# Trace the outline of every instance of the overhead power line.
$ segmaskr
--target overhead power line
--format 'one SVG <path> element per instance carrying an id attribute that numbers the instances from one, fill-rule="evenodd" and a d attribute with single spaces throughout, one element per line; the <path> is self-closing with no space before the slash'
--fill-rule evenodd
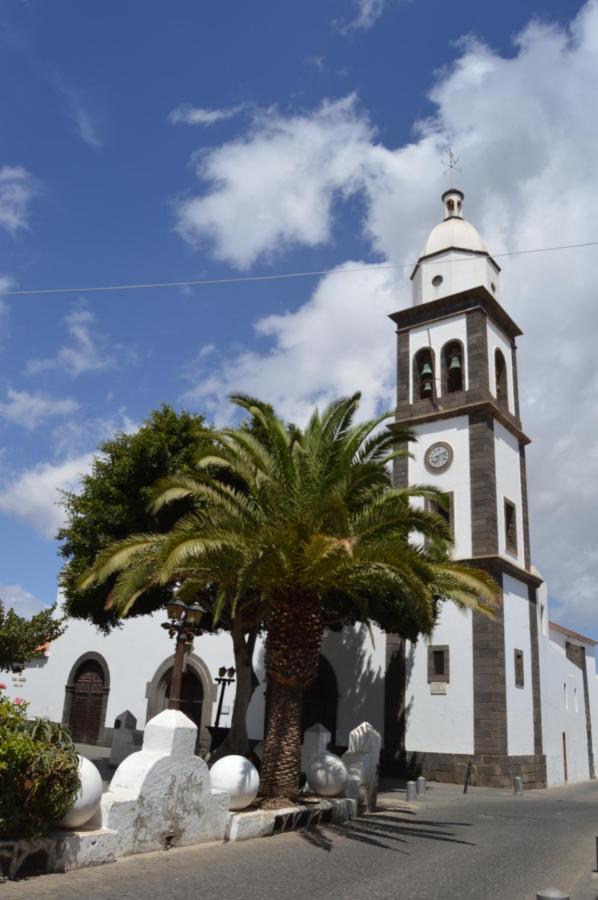
<path id="1" fill-rule="evenodd" d="M 371 264 L 347 268 L 340 268 L 306 271 L 206 279 L 91 286 L 26 289 L 10 289 L 0 290 L 0 296 L 36 296 L 40 295 L 106 293 L 120 291 L 212 286 L 315 277 L 321 277 L 329 275 L 342 275 L 368 271 L 397 270 L 416 267 L 417 262 L 398 264 Z M 598 246 L 598 240 L 580 243 L 510 251 L 489 255 L 493 258 L 499 258 L 530 254 L 544 253 Z M 464 262 L 479 258 L 480 253 L 476 253 L 456 260 L 437 260 L 436 265 L 458 262 Z"/>

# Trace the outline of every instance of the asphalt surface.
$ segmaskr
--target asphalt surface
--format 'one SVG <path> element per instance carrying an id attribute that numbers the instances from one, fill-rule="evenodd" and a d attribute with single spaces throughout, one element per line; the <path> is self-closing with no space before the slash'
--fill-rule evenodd
<path id="1" fill-rule="evenodd" d="M 381 793 L 379 811 L 342 825 L 231 844 L 184 848 L 122 859 L 113 864 L 57 875 L 43 876 L 0 885 L 0 900 L 55 900 L 115 898 L 119 900 L 192 900 L 258 900 L 280 896 L 288 900 L 424 900 L 462 900 L 535 900 L 537 891 L 552 885 L 568 892 L 572 900 L 597 900 L 598 882 L 592 882 L 591 870 L 595 862 L 595 841 L 598 830 L 598 782 L 529 793 L 519 798 L 508 792 L 474 788 L 465 796 L 459 787 L 431 784 L 423 801 L 408 807 L 401 789 Z"/>

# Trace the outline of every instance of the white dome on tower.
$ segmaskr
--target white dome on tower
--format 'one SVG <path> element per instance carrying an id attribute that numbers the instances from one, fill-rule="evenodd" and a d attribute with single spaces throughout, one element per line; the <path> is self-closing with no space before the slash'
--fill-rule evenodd
<path id="1" fill-rule="evenodd" d="M 489 253 L 488 249 L 474 226 L 462 218 L 453 217 L 445 220 L 433 228 L 428 237 L 422 256 L 426 256 L 444 251 L 450 248 L 454 248 L 481 253 Z"/>
<path id="2" fill-rule="evenodd" d="M 445 212 L 444 220 L 432 229 L 429 235 L 424 249 L 421 255 L 426 256 L 444 251 L 451 248 L 482 253 L 489 253 L 476 228 L 463 218 L 462 209 L 464 195 L 459 189 L 450 189 L 442 195 Z"/>
<path id="3" fill-rule="evenodd" d="M 492 258 L 488 249 L 475 227 L 463 218 L 464 192 L 453 188 L 444 192 L 442 199 L 444 210 L 444 220 L 434 227 L 430 233 L 423 251 L 411 276 L 413 284 L 413 305 L 459 294 L 472 288 L 483 287 L 498 300 L 499 289 L 498 278 L 501 269 Z"/>

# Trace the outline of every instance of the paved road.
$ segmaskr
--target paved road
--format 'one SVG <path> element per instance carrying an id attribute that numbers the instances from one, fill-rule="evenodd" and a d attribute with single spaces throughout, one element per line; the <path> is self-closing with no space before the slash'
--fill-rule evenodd
<path id="1" fill-rule="evenodd" d="M 200 900 L 259 900 L 276 897 L 292 900 L 449 900 L 533 900 L 538 889 L 552 884 L 570 892 L 572 900 L 596 900 L 598 889 L 593 889 L 590 874 L 598 825 L 598 783 L 528 793 L 520 798 L 509 793 L 473 788 L 466 797 L 454 786 L 431 785 L 424 801 L 408 809 L 401 790 L 381 794 L 381 810 L 340 827 L 254 840 L 244 843 L 181 849 L 123 859 L 111 865 L 0 885 L 0 900 L 69 900 L 73 898 L 133 900 Z"/>

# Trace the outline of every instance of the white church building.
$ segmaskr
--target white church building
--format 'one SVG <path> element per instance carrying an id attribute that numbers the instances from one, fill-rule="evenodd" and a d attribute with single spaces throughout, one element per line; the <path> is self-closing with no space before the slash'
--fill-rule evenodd
<path id="1" fill-rule="evenodd" d="M 502 588 L 502 604 L 494 620 L 444 604 L 431 640 L 414 643 L 360 626 L 324 636 L 318 677 L 306 695 L 304 726 L 320 721 L 331 731 L 333 747 L 346 748 L 349 731 L 366 718 L 383 734 L 383 770 L 390 774 L 423 774 L 431 779 L 462 782 L 471 762 L 473 784 L 508 787 L 519 774 L 527 787 L 542 787 L 594 778 L 598 743 L 598 690 L 595 641 L 549 621 L 546 586 L 530 558 L 525 449 L 529 441 L 520 419 L 516 339 L 522 332 L 500 304 L 500 269 L 474 227 L 463 218 L 463 193 L 451 189 L 443 195 L 444 219 L 430 234 L 412 275 L 413 304 L 391 316 L 397 331 L 397 423 L 410 426 L 419 436 L 411 458 L 399 459 L 394 473 L 397 485 L 428 483 L 447 493 L 451 504 L 445 514 L 455 537 L 455 557 L 489 571 Z M 109 744 L 116 716 L 130 710 L 140 728 L 166 705 L 174 657 L 173 642 L 161 626 L 165 612 L 146 617 L 129 620 L 106 637 L 87 622 L 71 620 L 65 633 L 19 675 L 0 674 L 9 696 L 27 699 L 31 713 L 69 724 L 77 741 Z M 201 743 L 207 750 L 219 700 L 218 669 L 234 666 L 232 639 L 226 633 L 198 637 L 185 665 L 182 708 L 199 726 Z M 263 737 L 265 712 L 263 645 L 258 644 L 254 664 L 261 685 L 255 690 L 248 714 L 249 737 L 257 741 Z M 224 693 L 219 726 L 228 726 L 234 697 L 234 681 Z"/>

